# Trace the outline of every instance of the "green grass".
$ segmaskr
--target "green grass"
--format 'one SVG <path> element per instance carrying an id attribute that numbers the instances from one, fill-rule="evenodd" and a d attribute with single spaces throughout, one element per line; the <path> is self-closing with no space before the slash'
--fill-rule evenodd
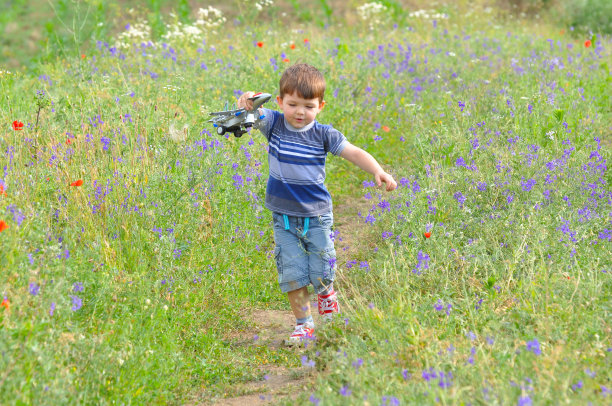
<path id="1" fill-rule="evenodd" d="M 379 19 L 388 22 L 369 29 L 369 21 L 349 27 L 333 15 L 326 29 L 309 22 L 288 31 L 277 21 L 260 25 L 245 21 L 208 29 L 195 41 L 155 38 L 155 23 L 152 38 L 117 41 L 119 31 L 97 43 L 89 33 L 86 52 L 66 46 L 57 58 L 42 58 L 26 72 L 3 67 L 0 76 L 0 186 L 0 219 L 9 226 L 0 233 L 0 291 L 9 306 L 0 308 L 0 404 L 176 404 L 222 397 L 234 384 L 262 378 L 257 366 L 300 367 L 302 353 L 256 345 L 238 345 L 233 335 L 250 333 L 245 308 L 290 309 L 276 282 L 270 213 L 263 207 L 267 174 L 266 141 L 259 133 L 237 139 L 212 135 L 207 115 L 246 90 L 277 92 L 279 75 L 287 64 L 303 60 L 320 68 L 327 78 L 326 107 L 318 119 L 341 130 L 353 143 L 371 152 L 401 183 L 397 191 L 388 194 L 363 183 L 372 179 L 345 161 L 330 156 L 327 163 L 328 185 L 336 202 L 355 205 L 350 222 L 364 224 L 356 256 L 340 255 L 337 287 L 341 295 L 342 318 L 317 330 L 318 341 L 305 354 L 316 363 L 316 383 L 300 399 L 323 404 L 428 404 L 605 403 L 610 397 L 610 172 L 610 38 L 600 34 L 588 49 L 582 37 L 568 37 L 557 26 L 523 20 L 498 21 L 478 7 L 470 16 L 461 7 L 443 6 L 448 19 L 407 17 L 392 1 Z M 170 126 L 180 129 L 187 125 L 186 140 L 170 136 Z M 24 130 L 13 131 L 12 121 L 24 122 Z M 189 22 L 186 10 L 174 20 Z M 174 19 L 157 13 L 158 23 Z M 317 13 L 327 15 L 326 1 Z M 83 186 L 68 186 L 80 178 Z"/>

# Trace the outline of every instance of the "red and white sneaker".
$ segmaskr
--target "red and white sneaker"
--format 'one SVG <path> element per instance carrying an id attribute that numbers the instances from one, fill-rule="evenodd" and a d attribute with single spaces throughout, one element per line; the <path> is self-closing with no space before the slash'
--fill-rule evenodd
<path id="1" fill-rule="evenodd" d="M 287 345 L 299 345 L 303 342 L 308 339 L 314 339 L 314 324 L 309 322 L 301 324 L 297 324 L 292 334 L 286 342 Z"/>
<path id="2" fill-rule="evenodd" d="M 318 307 L 319 313 L 324 319 L 328 321 L 332 319 L 334 313 L 338 313 L 339 311 L 336 292 L 332 290 L 333 291 L 325 295 L 318 295 Z"/>

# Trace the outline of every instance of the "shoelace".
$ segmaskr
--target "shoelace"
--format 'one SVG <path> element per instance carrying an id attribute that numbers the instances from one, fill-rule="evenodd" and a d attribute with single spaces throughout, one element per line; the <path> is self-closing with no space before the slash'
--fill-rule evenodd
<path id="1" fill-rule="evenodd" d="M 330 296 L 331 297 L 325 298 L 323 298 L 319 297 L 319 311 L 321 314 L 326 313 L 337 312 L 338 310 L 337 301 L 337 297 L 335 293 Z"/>

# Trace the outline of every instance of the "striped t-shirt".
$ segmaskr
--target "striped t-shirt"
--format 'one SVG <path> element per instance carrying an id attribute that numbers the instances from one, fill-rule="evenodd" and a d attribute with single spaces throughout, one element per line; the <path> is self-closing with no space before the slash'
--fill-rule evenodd
<path id="1" fill-rule="evenodd" d="M 280 112 L 263 108 L 263 113 L 265 117 L 258 122 L 257 127 L 268 139 L 269 147 L 268 159 L 269 165 L 269 177 L 267 185 L 265 205 L 269 210 L 283 214 L 301 217 L 312 217 L 332 212 L 332 203 L 331 196 L 324 184 L 326 174 L 325 170 L 326 154 L 329 152 L 335 155 L 339 155 L 347 144 L 345 136 L 330 125 L 323 125 L 315 121 L 302 128 L 298 129 L 291 126 Z"/>

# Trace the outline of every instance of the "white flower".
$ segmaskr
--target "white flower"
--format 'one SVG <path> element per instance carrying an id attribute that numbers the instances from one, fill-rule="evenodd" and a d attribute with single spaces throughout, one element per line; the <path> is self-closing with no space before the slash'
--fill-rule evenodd
<path id="1" fill-rule="evenodd" d="M 189 126 L 186 124 L 183 126 L 182 130 L 177 130 L 175 127 L 174 123 L 171 123 L 169 127 L 169 135 L 172 140 L 177 143 L 179 143 L 185 141 L 187 137 L 188 131 Z"/>

